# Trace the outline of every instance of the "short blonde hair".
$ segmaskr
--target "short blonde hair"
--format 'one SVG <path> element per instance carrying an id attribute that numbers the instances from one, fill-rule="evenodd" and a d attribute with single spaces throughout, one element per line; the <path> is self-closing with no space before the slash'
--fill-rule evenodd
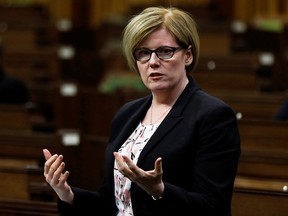
<path id="1" fill-rule="evenodd" d="M 131 70 L 138 72 L 136 61 L 133 56 L 133 52 L 142 41 L 150 34 L 156 30 L 163 26 L 175 37 L 177 43 L 184 48 L 188 48 L 191 44 L 191 49 L 193 56 L 193 63 L 186 67 L 186 73 L 191 73 L 196 66 L 198 61 L 200 48 L 200 42 L 198 33 L 195 21 L 189 13 L 174 7 L 165 8 L 163 7 L 148 7 L 139 14 L 131 18 L 128 23 L 123 32 L 123 49 L 124 55 Z"/>

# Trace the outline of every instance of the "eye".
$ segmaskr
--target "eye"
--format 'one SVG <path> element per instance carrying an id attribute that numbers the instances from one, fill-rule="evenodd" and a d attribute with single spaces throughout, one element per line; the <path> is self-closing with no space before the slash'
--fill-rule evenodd
<path id="1" fill-rule="evenodd" d="M 159 54 L 163 54 L 166 55 L 164 54 L 169 54 L 174 51 L 170 48 L 168 47 L 160 47 L 157 49 L 157 53 Z"/>
<path id="2" fill-rule="evenodd" d="M 141 56 L 145 56 L 150 55 L 150 51 L 147 49 L 140 49 L 136 51 L 136 55 Z"/>

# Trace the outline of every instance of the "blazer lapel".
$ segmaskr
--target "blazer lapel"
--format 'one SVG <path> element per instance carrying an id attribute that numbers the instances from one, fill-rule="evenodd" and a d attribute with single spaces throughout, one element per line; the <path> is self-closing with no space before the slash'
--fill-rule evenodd
<path id="1" fill-rule="evenodd" d="M 119 132 L 118 138 L 113 145 L 114 147 L 114 149 L 116 152 L 127 139 L 132 133 L 136 128 L 142 119 L 145 115 L 150 106 L 152 98 L 152 97 L 150 94 L 144 102 L 135 112 L 131 113 L 131 116 L 127 116 L 127 121 L 124 126 L 123 124 L 122 127 L 120 134 Z"/>
<path id="2" fill-rule="evenodd" d="M 183 119 L 182 113 L 188 102 L 193 94 L 199 87 L 195 82 L 193 78 L 189 77 L 189 82 L 183 92 L 180 96 L 171 110 L 150 139 L 141 153 L 139 157 L 138 162 L 153 148 L 153 146 L 157 145 L 164 136 L 172 129 L 177 125 L 177 123 Z M 138 110 L 131 114 L 131 116 L 127 117 L 127 121 L 118 136 L 118 140 L 113 141 L 117 143 L 112 144 L 114 150 L 112 151 L 117 151 L 120 147 L 126 140 L 136 128 L 142 119 L 145 115 L 151 104 L 152 97 L 150 94 Z"/>
<path id="3" fill-rule="evenodd" d="M 179 122 L 183 119 L 182 115 L 183 111 L 193 94 L 199 87 L 191 77 L 188 84 L 181 95 L 180 96 L 171 110 L 166 117 L 161 123 L 158 128 L 147 143 L 145 147 L 141 153 L 138 160 L 138 164 L 149 152 L 153 147 L 159 143 L 162 138 L 167 135 L 167 133 L 174 128 L 177 124 Z"/>

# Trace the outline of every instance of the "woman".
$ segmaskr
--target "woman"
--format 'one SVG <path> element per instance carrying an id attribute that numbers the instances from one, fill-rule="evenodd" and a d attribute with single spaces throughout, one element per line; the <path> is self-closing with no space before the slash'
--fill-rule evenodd
<path id="1" fill-rule="evenodd" d="M 146 9 L 130 20 L 124 31 L 123 38 L 123 49 L 130 68 L 139 74 L 143 82 L 152 93 L 148 96 L 125 104 L 116 114 L 111 126 L 109 143 L 106 150 L 105 169 L 103 183 L 98 191 L 89 191 L 74 187 L 70 187 L 67 181 L 70 172 L 64 170 L 63 155 L 52 155 L 48 150 L 44 149 L 44 155 L 47 160 L 44 167 L 44 175 L 47 181 L 59 196 L 58 208 L 62 215 L 81 215 L 84 211 L 96 215 L 101 213 L 107 216 L 133 215 L 138 216 L 162 215 L 227 216 L 231 215 L 231 200 L 233 188 L 240 152 L 240 141 L 236 118 L 233 111 L 225 103 L 201 90 L 190 74 L 197 64 L 199 53 L 199 39 L 195 23 L 189 14 L 176 8 L 151 7 Z"/>

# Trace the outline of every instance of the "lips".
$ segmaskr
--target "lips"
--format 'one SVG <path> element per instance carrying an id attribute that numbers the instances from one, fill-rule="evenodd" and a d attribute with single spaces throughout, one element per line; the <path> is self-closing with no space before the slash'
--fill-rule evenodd
<path id="1" fill-rule="evenodd" d="M 160 73 L 151 73 L 150 75 L 151 77 L 155 77 L 162 76 L 162 74 Z"/>

